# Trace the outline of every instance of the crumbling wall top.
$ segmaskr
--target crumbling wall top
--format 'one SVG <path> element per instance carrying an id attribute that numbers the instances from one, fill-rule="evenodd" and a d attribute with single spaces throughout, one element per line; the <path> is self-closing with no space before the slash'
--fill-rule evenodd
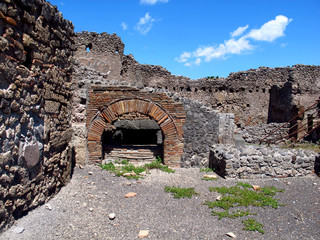
<path id="1" fill-rule="evenodd" d="M 76 34 L 75 42 L 78 53 L 89 51 L 96 54 L 108 52 L 116 52 L 122 55 L 123 55 L 124 50 L 124 46 L 125 46 L 120 37 L 115 34 L 101 33 L 97 33 L 84 31 Z"/>

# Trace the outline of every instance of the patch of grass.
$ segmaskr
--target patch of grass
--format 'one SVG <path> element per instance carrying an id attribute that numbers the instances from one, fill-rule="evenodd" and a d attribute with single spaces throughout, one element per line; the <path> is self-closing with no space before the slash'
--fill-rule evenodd
<path id="1" fill-rule="evenodd" d="M 99 166 L 103 169 L 114 173 L 117 177 L 123 176 L 127 178 L 128 179 L 138 179 L 144 177 L 140 174 L 150 169 L 158 169 L 165 172 L 170 173 L 174 173 L 175 171 L 171 169 L 167 166 L 163 165 L 160 158 L 157 158 L 157 160 L 155 160 L 148 164 L 144 164 L 143 166 L 135 166 L 127 160 L 121 160 L 123 161 L 118 160 L 114 162 L 117 164 L 122 164 L 118 166 L 117 166 L 112 163 L 112 162 L 104 164 L 100 164 Z"/>
<path id="2" fill-rule="evenodd" d="M 161 158 L 158 157 L 157 160 L 150 162 L 152 163 L 146 164 L 143 166 L 147 169 L 158 169 L 165 172 L 169 173 L 173 173 L 176 172 L 172 169 L 168 167 L 170 166 L 163 165 L 162 162 Z"/>
<path id="3" fill-rule="evenodd" d="M 234 211 L 231 213 L 230 214 L 228 210 L 226 210 L 221 212 L 215 211 L 213 209 L 212 214 L 212 215 L 217 216 L 219 216 L 219 220 L 223 218 L 223 217 L 232 218 L 232 219 L 245 216 L 252 215 L 256 215 L 256 213 L 251 213 L 249 210 L 243 211 L 240 210 Z"/>
<path id="4" fill-rule="evenodd" d="M 285 145 L 280 146 L 282 147 L 280 148 L 287 149 L 302 149 L 309 150 L 313 151 L 317 153 L 320 153 L 320 146 L 319 144 L 305 143 L 289 143 Z"/>
<path id="5" fill-rule="evenodd" d="M 184 198 L 186 197 L 191 198 L 193 194 L 194 195 L 198 195 L 198 193 L 194 191 L 194 188 L 184 188 L 172 186 L 173 187 L 167 186 L 165 186 L 165 192 L 169 192 L 173 194 L 174 198 Z"/>
<path id="6" fill-rule="evenodd" d="M 220 201 L 211 202 L 207 201 L 206 204 L 211 208 L 218 207 L 227 210 L 233 207 L 243 206 L 248 207 L 249 205 L 254 206 L 261 207 L 270 206 L 274 208 L 278 208 L 282 204 L 278 203 L 278 199 L 274 199 L 273 196 L 278 192 L 283 192 L 284 190 L 273 187 L 268 187 L 270 186 L 260 188 L 260 191 L 253 190 L 251 185 L 246 183 L 239 182 L 236 186 L 228 187 L 212 187 L 208 189 L 212 192 L 213 191 L 220 193 L 223 197 Z"/>
<path id="7" fill-rule="evenodd" d="M 205 168 L 200 168 L 200 172 L 204 172 L 209 173 L 207 172 L 212 172 L 215 170 L 208 167 Z"/>
<path id="8" fill-rule="evenodd" d="M 217 178 L 212 178 L 204 177 L 200 180 L 211 181 L 216 181 L 219 179 Z"/>
<path id="9" fill-rule="evenodd" d="M 239 182 L 234 186 L 228 187 L 210 187 L 209 190 L 217 192 L 221 194 L 222 198 L 216 201 L 206 201 L 204 204 L 208 205 L 208 207 L 213 209 L 212 211 L 212 215 L 217 216 L 221 219 L 222 217 L 235 218 L 242 217 L 250 215 L 256 215 L 256 213 L 253 213 L 248 210 L 244 211 L 237 210 L 230 213 L 229 210 L 231 208 L 243 206 L 248 207 L 249 205 L 253 206 L 262 207 L 269 206 L 275 208 L 283 205 L 278 202 L 278 199 L 274 199 L 273 196 L 278 192 L 284 192 L 284 190 L 269 186 L 261 187 L 257 190 L 253 190 L 253 186 L 247 183 Z M 260 233 L 264 233 L 262 224 L 253 219 L 250 218 L 241 222 L 246 226 L 242 229 L 253 231 L 259 231 Z M 216 208 L 221 208 L 225 211 L 219 211 L 213 210 Z"/>
<path id="10" fill-rule="evenodd" d="M 264 227 L 263 224 L 260 223 L 255 220 L 255 219 L 250 218 L 242 221 L 242 223 L 246 226 L 242 229 L 244 230 L 255 231 L 257 231 L 263 234 L 266 233 L 261 229 Z"/>

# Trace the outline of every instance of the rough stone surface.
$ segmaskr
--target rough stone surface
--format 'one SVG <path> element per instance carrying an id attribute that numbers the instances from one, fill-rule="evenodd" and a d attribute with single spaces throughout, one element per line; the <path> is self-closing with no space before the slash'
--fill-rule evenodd
<path id="1" fill-rule="evenodd" d="M 245 146 L 245 147 L 229 145 L 215 145 L 211 147 L 210 156 L 210 161 L 209 165 L 216 170 L 216 172 L 223 176 L 233 178 L 256 178 L 279 177 L 295 177 L 311 175 L 318 171 L 316 167 L 317 158 L 318 154 L 310 150 L 294 149 L 282 149 L 278 147 L 267 147 Z"/>
<path id="2" fill-rule="evenodd" d="M 1 15 L 0 26 L 0 231 L 11 225 L 13 221 L 39 205 L 44 203 L 57 192 L 70 179 L 72 161 L 69 143 L 72 135 L 65 135 L 71 128 L 70 110 L 71 106 L 70 102 L 72 94 L 71 89 L 71 75 L 74 35 L 72 23 L 63 19 L 55 7 L 44 1 L 1 1 L 0 6 Z M 60 144 L 56 144 L 56 139 L 60 139 L 64 136 Z"/>
<path id="3" fill-rule="evenodd" d="M 161 66 L 147 65 L 139 64 L 132 55 L 123 55 L 124 45 L 119 37 L 114 34 L 101 33 L 103 34 L 83 32 L 76 35 L 76 57 L 82 65 L 92 70 L 99 71 L 104 77 L 110 81 L 124 81 L 139 87 L 150 87 L 161 90 L 166 90 L 184 97 L 199 101 L 221 112 L 230 113 L 234 113 L 236 125 L 243 130 L 247 128 L 258 124 L 277 123 L 287 121 L 296 115 L 295 109 L 303 108 L 307 108 L 318 99 L 320 82 L 320 66 L 296 65 L 289 67 L 279 67 L 275 68 L 261 67 L 257 69 L 232 73 L 226 78 L 210 77 L 194 80 L 181 76 L 175 76 Z M 86 51 L 86 46 L 90 46 L 90 52 Z"/>

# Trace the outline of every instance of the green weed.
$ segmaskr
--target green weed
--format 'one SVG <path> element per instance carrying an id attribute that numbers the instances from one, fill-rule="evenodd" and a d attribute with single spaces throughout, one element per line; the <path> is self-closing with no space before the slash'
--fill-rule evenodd
<path id="1" fill-rule="evenodd" d="M 218 219 L 222 219 L 223 217 L 232 218 L 232 219 L 245 216 L 252 215 L 256 215 L 256 213 L 251 213 L 249 210 L 243 211 L 240 210 L 234 211 L 231 213 L 230 214 L 228 210 L 227 210 L 220 212 L 214 211 L 213 209 L 212 214 L 212 215 L 216 216 L 220 216 L 219 217 Z"/>
<path id="2" fill-rule="evenodd" d="M 246 226 L 242 229 L 244 230 L 255 231 L 257 231 L 263 234 L 266 233 L 261 229 L 264 227 L 263 224 L 260 223 L 255 220 L 255 219 L 250 218 L 246 220 L 243 220 L 242 223 Z"/>
<path id="3" fill-rule="evenodd" d="M 217 207 L 227 210 L 233 207 L 243 206 L 248 207 L 249 205 L 254 206 L 261 207 L 270 206 L 274 208 L 277 208 L 282 205 L 278 203 L 278 199 L 274 199 L 273 196 L 278 192 L 283 192 L 284 190 L 273 187 L 262 187 L 260 191 L 253 190 L 251 185 L 246 183 L 239 182 L 236 186 L 228 187 L 213 187 L 209 188 L 210 191 L 214 191 L 219 193 L 223 196 L 220 201 L 210 202 L 207 201 L 206 203 L 210 208 Z"/>
<path id="4" fill-rule="evenodd" d="M 144 177 L 140 174 L 147 171 L 147 170 L 154 169 L 158 169 L 165 172 L 170 173 L 174 173 L 175 171 L 171 169 L 167 166 L 165 166 L 161 163 L 161 159 L 157 157 L 157 160 L 155 160 L 148 164 L 144 164 L 143 166 L 135 166 L 127 160 L 118 161 L 120 160 L 115 161 L 116 164 L 121 164 L 118 166 L 114 165 L 114 163 L 110 162 L 111 163 L 102 164 L 98 165 L 103 169 L 112 172 L 118 177 L 123 176 L 127 178 L 128 179 L 138 179 Z"/>
<path id="5" fill-rule="evenodd" d="M 168 167 L 170 166 L 163 165 L 162 162 L 161 158 L 158 157 L 157 160 L 150 162 L 152 163 L 146 164 L 143 166 L 147 169 L 158 169 L 165 172 L 170 173 L 174 173 L 175 171 L 170 168 Z"/>
<path id="6" fill-rule="evenodd" d="M 208 167 L 205 168 L 200 168 L 200 172 L 204 172 L 209 173 L 207 172 L 212 172 L 215 170 Z"/>
<path id="7" fill-rule="evenodd" d="M 214 178 L 204 177 L 200 180 L 211 181 L 217 181 L 218 179 L 219 178 Z"/>
<path id="8" fill-rule="evenodd" d="M 250 215 L 256 215 L 256 213 L 252 213 L 248 210 L 244 211 L 237 210 L 230 213 L 229 210 L 231 208 L 243 206 L 248 207 L 249 205 L 253 206 L 262 207 L 269 206 L 275 208 L 283 205 L 278 202 L 278 199 L 274 199 L 273 196 L 278 192 L 284 192 L 284 190 L 273 187 L 268 186 L 259 188 L 258 190 L 254 190 L 250 184 L 241 182 L 238 182 L 235 186 L 227 187 L 213 187 L 209 188 L 210 191 L 214 191 L 220 193 L 223 197 L 218 201 L 206 201 L 204 204 L 213 209 L 211 215 L 218 216 L 220 220 L 222 217 L 235 218 L 242 217 Z M 241 222 L 245 225 L 244 230 L 258 231 L 261 233 L 265 233 L 262 229 L 263 225 L 255 220 L 250 218 Z M 220 208 L 225 211 L 216 211 L 215 208 Z"/>
<path id="9" fill-rule="evenodd" d="M 171 186 L 173 187 L 167 186 L 165 186 L 165 192 L 169 192 L 173 194 L 174 198 L 184 198 L 186 197 L 191 198 L 193 194 L 194 195 L 198 195 L 198 193 L 194 191 L 194 188 L 185 188 L 177 187 Z"/>

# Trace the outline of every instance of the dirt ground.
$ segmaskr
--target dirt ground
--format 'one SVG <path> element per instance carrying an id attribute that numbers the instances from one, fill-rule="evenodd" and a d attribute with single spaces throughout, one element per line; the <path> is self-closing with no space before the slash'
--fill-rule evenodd
<path id="1" fill-rule="evenodd" d="M 151 174 L 140 180 L 128 180 L 123 177 L 118 177 L 95 166 L 86 166 L 82 169 L 76 167 L 71 181 L 53 198 L 44 205 L 32 211 L 24 217 L 16 221 L 15 225 L 0 235 L 0 240 L 30 239 L 34 240 L 51 239 L 138 239 L 140 230 L 149 230 L 148 239 L 232 239 L 225 234 L 229 232 L 235 233 L 236 239 L 282 239 L 287 240 L 320 239 L 320 178 L 315 176 L 297 178 L 269 179 L 253 179 L 240 181 L 261 186 L 273 186 L 286 190 L 274 196 L 284 205 L 276 209 L 269 207 L 262 208 L 248 207 L 258 215 L 234 219 L 224 218 L 219 221 L 217 216 L 211 215 L 211 210 L 203 203 L 207 200 L 214 201 L 219 194 L 208 190 L 212 186 L 233 186 L 240 179 L 224 179 L 220 178 L 216 181 L 207 181 L 201 180 L 205 173 L 201 172 L 197 168 L 187 169 L 176 169 L 175 173 L 167 173 L 152 169 Z M 190 198 L 175 199 L 171 194 L 164 192 L 164 186 L 194 187 L 199 194 Z M 264 225 L 265 235 L 258 232 L 242 230 L 243 226 L 241 220 L 253 217 Z M 123 196 L 129 192 L 137 193 L 136 197 L 128 198 Z M 109 219 L 109 213 L 115 213 L 115 219 Z"/>

